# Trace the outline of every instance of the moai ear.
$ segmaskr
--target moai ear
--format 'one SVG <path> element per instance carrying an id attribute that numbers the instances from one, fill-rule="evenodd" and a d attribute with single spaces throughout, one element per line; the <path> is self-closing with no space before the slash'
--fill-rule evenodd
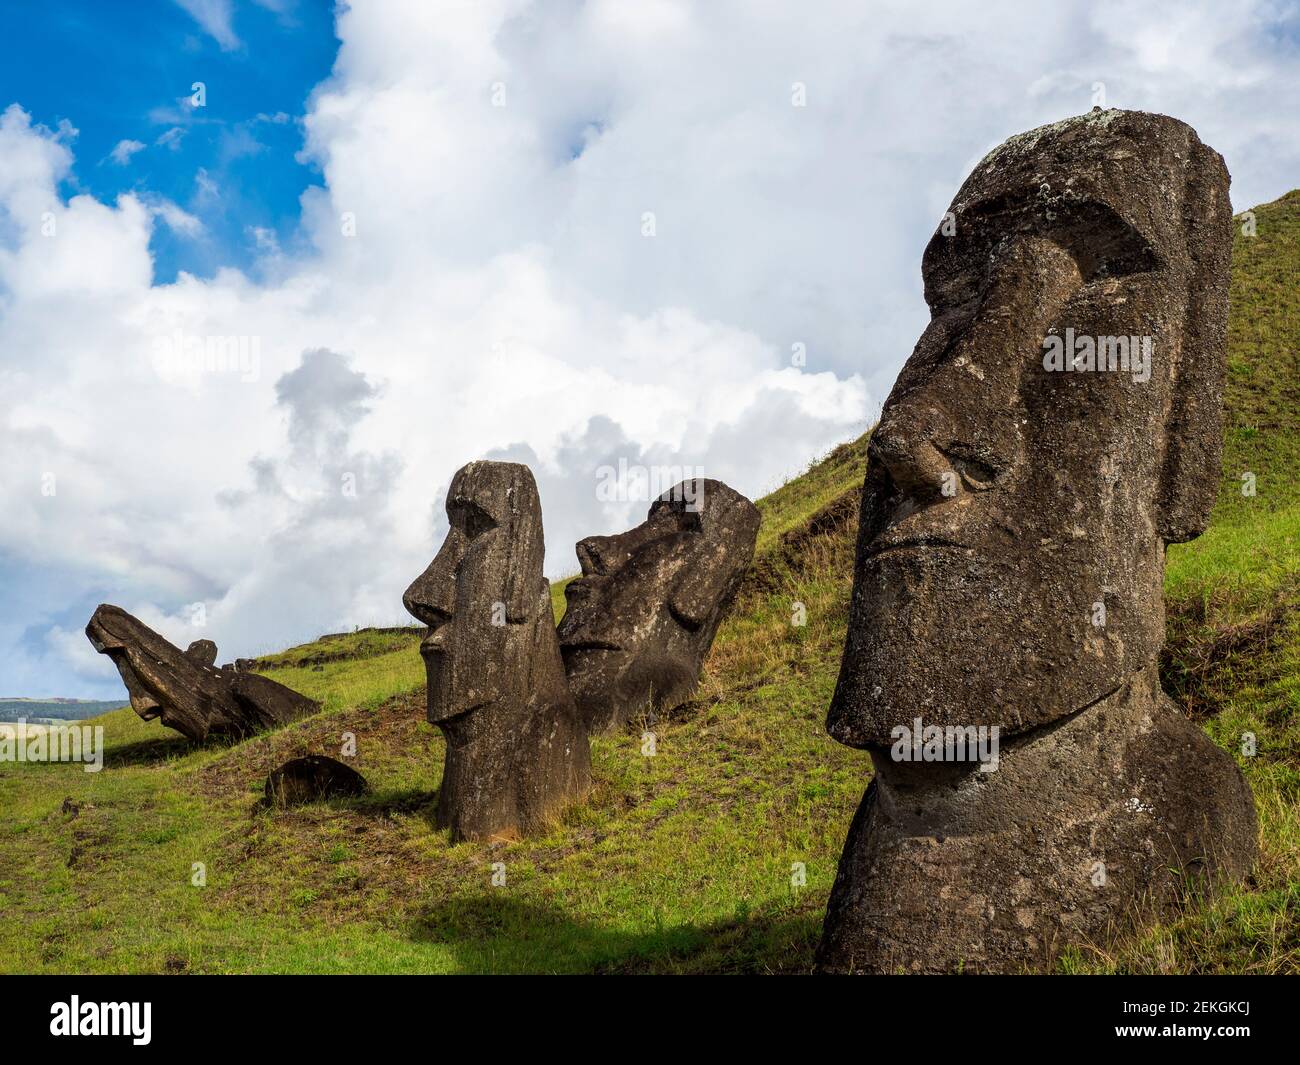
<path id="1" fill-rule="evenodd" d="M 523 623 L 535 612 L 539 585 L 543 584 L 544 538 L 539 496 L 532 474 L 526 467 L 520 467 L 522 473 L 508 491 L 510 516 L 502 530 L 508 555 L 505 588 L 507 622 Z"/>
<path id="2" fill-rule="evenodd" d="M 1220 486 L 1223 439 L 1222 398 L 1225 372 L 1229 266 L 1231 241 L 1223 239 L 1223 231 L 1232 225 L 1228 172 L 1220 155 L 1194 138 L 1189 148 L 1192 156 L 1183 208 L 1184 230 L 1192 268 L 1187 291 L 1195 295 L 1188 307 L 1165 432 L 1166 452 L 1161 478 L 1158 523 L 1159 532 L 1166 543 L 1189 541 L 1205 530 Z"/>
<path id="3" fill-rule="evenodd" d="M 748 500 L 720 483 L 713 485 L 713 497 L 703 534 L 706 542 L 697 549 L 686 568 L 678 576 L 668 599 L 669 609 L 688 629 L 697 629 L 722 608 L 738 588 L 742 576 L 752 560 L 757 534 L 761 519 L 758 509 Z M 725 503 L 717 497 L 725 491 L 730 497 Z"/>
<path id="4" fill-rule="evenodd" d="M 678 576 L 669 598 L 669 609 L 687 628 L 694 630 L 701 627 L 716 607 L 734 573 L 729 561 L 727 545 L 719 540 L 712 540 L 691 559 L 690 563 Z"/>

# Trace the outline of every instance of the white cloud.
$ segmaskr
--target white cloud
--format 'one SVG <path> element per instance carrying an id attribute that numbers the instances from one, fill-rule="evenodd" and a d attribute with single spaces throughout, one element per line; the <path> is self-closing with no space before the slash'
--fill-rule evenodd
<path id="1" fill-rule="evenodd" d="M 248 226 L 245 231 L 251 239 L 260 253 L 269 256 L 279 256 L 279 242 L 275 231 L 266 227 L 256 226 Z"/>
<path id="2" fill-rule="evenodd" d="M 197 22 L 203 30 L 215 39 L 223 50 L 230 51 L 240 47 L 241 43 L 233 28 L 233 0 L 175 0 L 175 2 Z"/>
<path id="3" fill-rule="evenodd" d="M 124 139 L 119 141 L 108 156 L 116 165 L 123 166 L 127 165 L 132 157 L 147 146 L 144 143 L 136 140 Z"/>
<path id="4" fill-rule="evenodd" d="M 159 197 L 152 197 L 147 201 L 149 209 L 154 216 L 161 218 L 170 229 L 179 234 L 191 237 L 197 236 L 204 231 L 203 223 L 199 218 L 181 208 L 172 201 Z"/>
<path id="5" fill-rule="evenodd" d="M 186 131 L 181 127 L 177 126 L 173 126 L 159 135 L 155 142 L 157 146 L 165 147 L 172 151 L 178 151 Z"/>
<path id="6" fill-rule="evenodd" d="M 1090 108 L 1093 83 L 1104 82 L 1110 103 L 1183 116 L 1229 158 L 1239 208 L 1286 191 L 1300 171 L 1295 67 L 1264 4 L 1242 4 L 1232 18 L 1210 3 L 1117 13 L 1107 5 L 832 4 L 811 19 L 804 9 L 744 3 L 531 4 L 516 0 L 445 6 L 413 2 L 341 7 L 335 73 L 308 100 L 302 155 L 320 165 L 326 185 L 303 196 L 301 240 L 279 244 L 248 228 L 263 257 L 253 278 L 234 270 L 154 286 L 148 245 L 156 220 L 192 235 L 220 193 L 201 170 L 189 214 L 142 193 L 110 203 L 58 194 L 72 172 L 71 132 L 40 130 L 16 107 L 0 117 L 0 472 L 0 580 L 13 577 L 17 607 L 0 620 L 0 689 L 110 691 L 111 666 L 69 650 L 95 601 L 114 601 L 164 625 L 183 626 L 186 605 L 201 601 L 224 661 L 349 625 L 403 621 L 399 594 L 435 551 L 442 522 L 437 502 L 458 465 L 489 454 L 532 463 L 542 487 L 550 574 L 572 571 L 574 540 L 640 520 L 644 502 L 602 503 L 593 470 L 603 463 L 695 465 L 755 496 L 865 427 L 924 323 L 919 253 L 958 184 L 982 152 L 1014 132 Z M 192 5 L 199 20 L 235 43 L 228 4 Z M 806 86 L 807 107 L 791 106 L 793 83 Z M 57 494 L 42 495 L 43 474 L 56 474 Z M 1167 23 L 1174 51 L 1158 44 Z"/>

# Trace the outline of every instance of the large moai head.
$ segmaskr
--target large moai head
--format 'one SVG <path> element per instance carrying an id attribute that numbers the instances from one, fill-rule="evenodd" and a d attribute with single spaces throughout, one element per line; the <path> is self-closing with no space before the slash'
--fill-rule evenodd
<path id="1" fill-rule="evenodd" d="M 924 255 L 922 270 L 932 320 L 899 375 L 870 442 L 848 642 L 828 724 L 833 737 L 851 746 L 888 745 L 891 727 L 918 717 L 935 724 L 998 725 L 1011 734 L 1063 717 L 1107 694 L 1156 657 L 1164 638 L 1162 586 L 1165 543 L 1191 539 L 1203 529 L 1218 488 L 1231 212 L 1225 164 L 1187 125 L 1162 115 L 1102 110 L 1014 137 L 987 156 L 967 179 Z"/>
<path id="2" fill-rule="evenodd" d="M 1158 685 L 1157 657 L 1164 640 L 1164 545 L 1192 538 L 1204 528 L 1219 485 L 1231 218 L 1224 161 L 1180 121 L 1139 112 L 1097 111 L 1012 138 L 985 158 L 963 185 L 923 259 L 931 322 L 901 372 L 870 442 L 848 634 L 827 728 L 838 741 L 870 750 L 876 772 L 849 830 L 827 911 L 817 966 L 832 971 L 1017 971 L 1049 965 L 1065 944 L 1102 941 L 1146 911 L 1174 909 L 1190 882 L 1245 876 L 1255 854 L 1255 813 L 1249 788 L 1231 757 L 1177 712 Z"/>
<path id="3" fill-rule="evenodd" d="M 428 673 L 428 718 L 433 724 L 449 724 L 451 731 L 471 733 L 497 704 L 520 704 L 528 699 L 529 661 L 534 653 L 542 598 L 549 599 L 542 571 L 544 548 L 540 503 L 532 473 L 523 465 L 486 461 L 467 464 L 453 477 L 445 504 L 450 530 L 430 566 L 408 587 L 403 600 L 408 612 L 430 627 L 421 647 Z"/>
<path id="4" fill-rule="evenodd" d="M 734 598 L 753 555 L 760 517 L 753 503 L 720 481 L 700 478 L 681 482 L 653 502 L 644 523 L 619 535 L 588 537 L 575 546 L 582 574 L 566 587 L 567 610 L 558 629 L 569 685 L 592 732 L 620 727 L 643 711 L 658 713 L 683 703 L 696 688 L 703 663 L 726 608 Z"/>
<path id="5" fill-rule="evenodd" d="M 540 502 L 534 478 L 525 465 L 480 460 L 466 465 L 454 476 L 446 499 L 449 533 L 431 564 L 408 588 L 402 600 L 410 613 L 430 628 L 420 648 L 427 669 L 427 718 L 444 732 L 448 747 L 437 818 L 458 839 L 507 838 L 532 832 L 565 803 L 585 793 L 590 779 L 588 742 L 567 687 L 556 637 L 548 583 L 543 575 L 544 543 Z"/>
<path id="6" fill-rule="evenodd" d="M 97 651 L 108 656 L 116 666 L 137 714 L 145 720 L 159 719 L 164 726 L 175 729 L 193 741 L 202 742 L 210 736 L 242 737 L 264 729 L 285 724 L 319 710 L 319 704 L 263 676 L 214 666 L 218 647 L 209 639 L 194 641 L 184 652 L 118 606 L 101 603 L 86 626 L 86 634 Z"/>

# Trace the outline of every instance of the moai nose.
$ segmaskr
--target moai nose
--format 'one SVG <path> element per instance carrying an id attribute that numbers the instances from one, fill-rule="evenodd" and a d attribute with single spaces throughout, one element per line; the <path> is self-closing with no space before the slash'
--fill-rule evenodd
<path id="1" fill-rule="evenodd" d="M 612 549 L 613 538 L 602 536 L 592 536 L 579 541 L 575 548 L 583 576 L 600 575 L 607 575 L 615 552 Z"/>
<path id="2" fill-rule="evenodd" d="M 454 611 L 455 578 L 453 573 L 448 571 L 442 551 L 433 563 L 408 587 L 403 596 L 403 604 L 409 613 L 425 625 L 435 628 L 449 621 Z"/>
<path id="3" fill-rule="evenodd" d="M 899 492 L 911 499 L 922 501 L 943 495 L 951 495 L 950 486 L 953 480 L 952 465 L 936 442 L 949 421 L 939 407 L 925 407 L 904 403 L 884 416 L 873 434 L 868 447 L 869 458 L 884 465 Z"/>

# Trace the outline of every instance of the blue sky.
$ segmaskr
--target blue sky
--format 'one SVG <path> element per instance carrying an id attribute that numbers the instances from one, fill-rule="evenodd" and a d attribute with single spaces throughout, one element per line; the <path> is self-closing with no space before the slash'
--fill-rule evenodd
<path id="1" fill-rule="evenodd" d="M 157 282 L 171 282 L 180 269 L 205 277 L 224 264 L 247 268 L 255 262 L 255 227 L 274 232 L 281 246 L 291 247 L 298 227 L 299 197 L 308 184 L 320 184 L 319 172 L 294 160 L 303 138 L 297 123 L 311 89 L 328 76 L 339 42 L 334 38 L 332 4 L 311 0 L 264 5 L 245 1 L 231 6 L 232 39 L 220 30 L 224 43 L 175 0 L 61 0 L 57 3 L 6 4 L 4 41 L 0 45 L 0 107 L 19 101 L 36 122 L 55 130 L 62 121 L 76 127 L 77 172 L 63 189 L 66 196 L 84 191 L 109 202 L 123 191 L 144 190 L 172 201 L 204 222 L 204 240 L 178 239 L 166 225 L 157 228 L 152 241 Z M 110 154 L 123 141 L 143 145 L 119 165 Z M 206 107 L 189 107 L 194 82 L 206 83 Z M 205 180 L 221 195 L 203 195 Z"/>
<path id="2" fill-rule="evenodd" d="M 1187 122 L 1228 161 L 1238 211 L 1300 187 L 1300 4 L 1294 0 L 987 0 L 828 0 L 817 6 L 744 0 L 361 0 L 337 7 L 319 0 L 72 0 L 7 4 L 0 46 L 0 561 L 0 695 L 118 697 L 121 681 L 81 631 L 98 602 L 118 603 L 177 644 L 212 638 L 224 663 L 358 625 L 405 622 L 400 593 L 428 563 L 446 527 L 439 502 L 455 469 L 473 458 L 507 457 L 531 465 L 542 497 L 550 577 L 576 571 L 575 541 L 628 528 L 646 514 L 634 480 L 610 500 L 605 469 L 696 466 L 755 498 L 867 427 L 926 322 L 920 254 L 963 179 L 986 152 L 1013 134 L 1103 105 L 1168 113 Z M 242 369 L 170 358 L 176 336 L 202 350 L 236 337 L 256 347 L 257 365 Z M 188 107 L 194 81 L 206 84 L 206 107 Z"/>

